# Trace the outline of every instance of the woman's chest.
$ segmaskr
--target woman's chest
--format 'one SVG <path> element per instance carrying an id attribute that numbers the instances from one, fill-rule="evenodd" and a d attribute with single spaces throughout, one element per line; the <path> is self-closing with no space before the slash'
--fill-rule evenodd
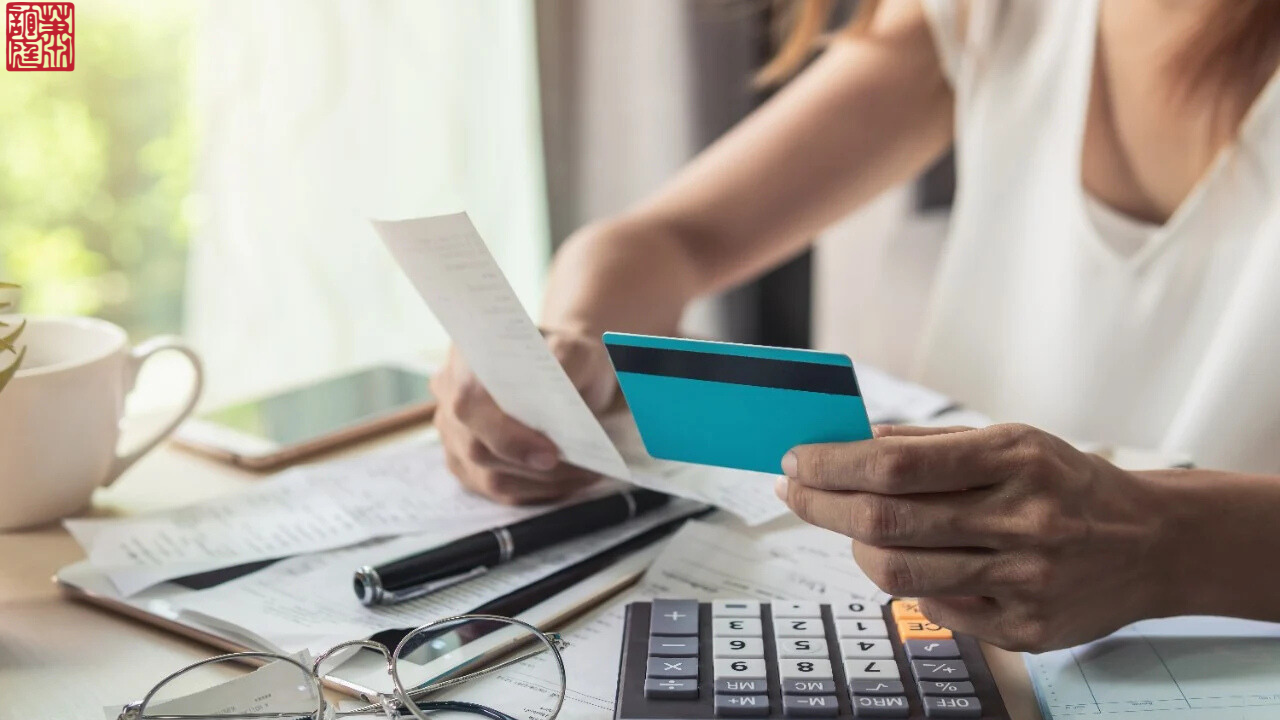
<path id="1" fill-rule="evenodd" d="M 1126 215 L 1160 225 L 1169 219 L 1208 172 L 1217 153 L 1231 141 L 1235 127 L 1223 127 L 1219 103 L 1232 89 L 1196 89 L 1188 86 L 1186 74 L 1176 71 L 1181 30 L 1153 28 L 1150 20 L 1109 2 L 1101 3 L 1092 70 L 1086 104 L 1080 180 L 1088 194 Z"/>

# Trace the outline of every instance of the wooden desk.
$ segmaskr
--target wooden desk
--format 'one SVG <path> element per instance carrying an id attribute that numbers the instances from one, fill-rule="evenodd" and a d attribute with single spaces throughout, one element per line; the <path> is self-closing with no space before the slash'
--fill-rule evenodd
<path id="1" fill-rule="evenodd" d="M 57 569 L 84 557 L 79 547 L 57 523 L 28 531 L 0 534 L 0 720 L 103 720 L 102 707 L 139 699 L 155 681 L 181 666 L 214 653 L 210 649 L 131 620 L 62 598 L 50 579 Z M 261 478 L 171 447 L 163 447 L 147 457 L 111 488 L 97 493 L 91 513 L 95 515 L 131 514 L 185 504 L 241 488 Z M 1014 720 L 1041 719 L 1020 656 L 988 647 L 987 657 Z"/>

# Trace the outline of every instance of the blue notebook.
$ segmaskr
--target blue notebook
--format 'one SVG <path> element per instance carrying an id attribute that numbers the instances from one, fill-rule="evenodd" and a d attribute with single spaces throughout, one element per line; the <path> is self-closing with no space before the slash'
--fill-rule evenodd
<path id="1" fill-rule="evenodd" d="M 1213 617 L 1181 617 L 1138 622 L 1102 639 L 1073 648 L 1024 657 L 1044 718 L 1125 718 L 1129 720 L 1275 720 L 1280 717 L 1280 624 Z"/>

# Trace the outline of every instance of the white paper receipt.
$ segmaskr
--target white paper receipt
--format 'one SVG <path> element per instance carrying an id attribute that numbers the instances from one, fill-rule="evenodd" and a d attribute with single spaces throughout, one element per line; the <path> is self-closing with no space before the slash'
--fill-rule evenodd
<path id="1" fill-rule="evenodd" d="M 546 344 L 466 213 L 399 221 L 374 221 L 374 227 L 403 271 L 469 363 L 472 370 L 503 412 L 546 435 L 558 446 L 565 461 L 615 478 L 629 478 L 627 465 Z"/>
<path id="2" fill-rule="evenodd" d="M 64 524 L 85 550 L 92 565 L 108 575 L 120 593 L 127 596 L 165 580 L 241 564 L 340 547 L 376 538 L 446 527 L 457 536 L 533 516 L 544 509 L 503 507 L 467 492 L 449 477 L 440 445 L 414 442 L 356 457 L 292 469 L 243 492 L 168 511 L 128 518 L 67 520 Z"/>

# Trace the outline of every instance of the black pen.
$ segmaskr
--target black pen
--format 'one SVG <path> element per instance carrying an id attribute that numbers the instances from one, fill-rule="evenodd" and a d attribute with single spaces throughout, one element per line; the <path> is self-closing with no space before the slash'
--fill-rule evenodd
<path id="1" fill-rule="evenodd" d="M 356 571 L 353 582 L 356 595 L 364 605 L 392 604 L 422 596 L 477 577 L 493 567 L 525 554 L 610 527 L 662 506 L 670 499 L 668 495 L 644 489 L 634 489 L 571 505 L 507 526 L 479 532 L 427 550 L 374 567 L 364 566 Z"/>

